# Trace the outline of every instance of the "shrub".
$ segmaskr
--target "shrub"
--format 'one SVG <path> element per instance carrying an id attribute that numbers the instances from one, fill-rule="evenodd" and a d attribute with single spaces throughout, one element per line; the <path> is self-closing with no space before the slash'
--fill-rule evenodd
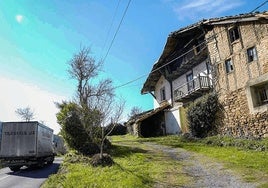
<path id="1" fill-rule="evenodd" d="M 61 134 L 69 147 L 78 151 L 85 155 L 91 155 L 99 152 L 99 148 L 96 141 L 88 135 L 83 125 L 82 124 L 80 114 L 80 108 L 77 104 L 73 103 L 64 103 L 59 105 L 61 111 L 56 114 L 58 122 L 61 126 Z"/>
<path id="2" fill-rule="evenodd" d="M 215 119 L 216 121 L 216 115 L 218 111 L 220 108 L 220 106 L 218 102 L 218 97 L 216 93 L 211 93 L 204 96 L 200 99 L 196 101 L 189 105 L 187 112 L 187 118 L 189 122 L 189 127 L 191 132 L 193 136 L 202 138 L 205 137 L 211 133 L 216 130 Z"/>
<path id="3" fill-rule="evenodd" d="M 65 155 L 64 162 L 67 163 L 88 163 L 90 162 L 90 158 L 86 156 L 80 154 L 75 151 L 71 151 Z"/>
<path id="4" fill-rule="evenodd" d="M 190 133 L 185 133 L 181 135 L 180 140 L 183 142 L 194 142 L 198 140 L 196 137 L 192 137 L 194 136 Z"/>
<path id="5" fill-rule="evenodd" d="M 103 154 L 102 158 L 100 154 L 96 154 L 92 157 L 91 161 L 91 165 L 95 167 L 101 166 L 103 167 L 107 166 L 111 166 L 115 163 L 114 162 L 110 155 L 106 154 Z"/>
<path id="6" fill-rule="evenodd" d="M 78 148 L 78 151 L 82 153 L 84 155 L 88 155 L 88 156 L 98 153 L 100 151 L 99 147 L 96 143 L 92 142 L 87 142 L 85 143 Z"/>
<path id="7" fill-rule="evenodd" d="M 107 126 L 105 131 L 106 133 L 110 132 L 111 129 L 112 131 L 109 135 L 109 136 L 116 135 L 125 135 L 127 132 L 127 127 L 121 124 L 115 124 L 117 125 L 109 124 L 111 125 Z"/>

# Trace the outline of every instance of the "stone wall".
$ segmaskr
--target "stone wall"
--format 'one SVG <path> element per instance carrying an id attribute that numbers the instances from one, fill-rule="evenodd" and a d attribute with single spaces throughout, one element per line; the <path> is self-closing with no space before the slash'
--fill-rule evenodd
<path id="1" fill-rule="evenodd" d="M 262 113 L 250 114 L 247 102 L 246 94 L 245 89 L 239 89 L 229 93 L 221 97 L 221 103 L 224 109 L 224 117 L 223 121 L 224 126 L 219 126 L 219 133 L 225 135 L 231 135 L 239 137 L 268 137 L 268 111 Z"/>
<path id="2" fill-rule="evenodd" d="M 266 64 L 263 65 L 263 69 L 266 74 L 268 71 L 268 62 L 267 60 Z"/>
<path id="3" fill-rule="evenodd" d="M 208 39 L 208 49 L 210 58 L 214 72 L 214 82 L 216 91 L 219 93 L 219 100 L 222 104 L 224 108 L 224 120 L 222 121 L 222 125 L 219 129 L 221 134 L 230 134 L 236 136 L 241 136 L 268 137 L 268 106 L 266 111 L 261 113 L 252 113 L 249 109 L 247 96 L 245 91 L 247 83 L 251 80 L 259 77 L 268 72 L 268 23 L 249 22 L 237 24 L 240 34 L 240 38 L 232 43 L 230 42 L 228 34 L 228 29 L 232 28 L 232 24 L 220 25 L 215 26 L 212 30 L 208 31 L 205 38 Z M 247 49 L 252 47 L 256 47 L 258 59 L 249 63 L 247 57 Z M 226 73 L 225 61 L 228 59 L 232 59 L 234 69 L 231 73 Z"/>
<path id="4" fill-rule="evenodd" d="M 140 131 L 140 123 L 134 123 L 133 126 L 133 134 L 136 136 L 141 136 Z"/>

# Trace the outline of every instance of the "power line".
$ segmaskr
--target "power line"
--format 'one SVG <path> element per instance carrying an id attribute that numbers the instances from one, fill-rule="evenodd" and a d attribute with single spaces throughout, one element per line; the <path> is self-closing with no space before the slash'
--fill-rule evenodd
<path id="1" fill-rule="evenodd" d="M 139 86 L 143 83 L 139 83 L 137 84 L 131 84 L 120 87 L 121 88 L 126 88 L 137 87 L 141 87 Z"/>
<path id="2" fill-rule="evenodd" d="M 257 7 L 250 12 L 250 13 L 254 12 L 263 6 L 268 2 L 268 0 L 265 1 Z"/>
<path id="3" fill-rule="evenodd" d="M 190 50 L 173 59 L 168 62 L 165 64 L 153 70 L 148 74 L 141 75 L 141 76 L 128 82 L 118 86 L 117 86 L 112 89 L 115 89 L 125 86 L 134 82 L 144 77 L 149 75 L 150 74 L 155 72 L 172 63 L 178 59 L 186 55 L 192 51 L 194 50 L 192 49 L 190 49 Z M 198 46 L 197 44 L 196 47 L 197 47 L 202 44 L 201 42 Z M 203 50 L 202 48 L 201 50 Z"/>
<path id="4" fill-rule="evenodd" d="M 138 77 L 130 81 L 118 86 L 116 86 L 112 89 L 117 89 L 121 87 L 123 87 L 132 83 L 146 76 L 149 76 L 150 74 L 155 72 L 172 63 L 178 59 L 184 56 L 193 51 L 193 49 L 191 49 L 189 50 L 177 57 L 171 60 L 159 67 L 154 70 L 152 70 L 149 74 L 145 74 Z M 265 1 L 257 7 L 255 8 L 251 11 L 248 13 L 252 13 L 260 8 L 265 5 L 268 1 L 268 0 Z M 215 33 L 211 36 L 209 37 L 211 38 L 216 36 L 221 33 L 225 31 L 224 29 L 220 31 L 216 33 Z M 196 47 L 200 47 L 202 45 L 209 42 L 206 41 L 201 42 L 200 44 L 196 45 Z M 239 21 L 239 18 L 235 23 L 231 24 L 233 25 Z"/>
<path id="5" fill-rule="evenodd" d="M 129 0 L 125 10 L 119 24 L 112 40 L 105 56 L 103 60 L 104 63 L 109 53 L 112 46 L 117 35 L 121 25 L 122 25 L 123 20 L 126 14 L 128 9 L 131 2 L 131 0 Z"/>
<path id="6" fill-rule="evenodd" d="M 116 86 L 112 89 L 117 89 L 125 86 L 137 81 L 138 80 L 148 75 L 149 74 L 145 74 L 137 78 L 123 84 L 118 86 Z"/>
<path id="7" fill-rule="evenodd" d="M 122 0 L 118 0 L 118 2 L 113 16 L 110 26 L 108 30 L 108 32 L 106 36 L 104 44 L 102 50 L 102 54 L 106 46 L 108 39 L 109 36 L 111 32 L 111 29 L 114 23 L 115 18 L 117 14 L 118 8 L 121 1 Z"/>

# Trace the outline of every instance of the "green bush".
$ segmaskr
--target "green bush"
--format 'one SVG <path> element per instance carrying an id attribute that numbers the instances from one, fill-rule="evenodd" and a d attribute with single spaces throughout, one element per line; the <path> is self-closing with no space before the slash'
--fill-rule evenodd
<path id="1" fill-rule="evenodd" d="M 79 153 L 74 150 L 72 151 L 71 151 L 65 155 L 64 160 L 65 163 L 90 163 L 91 159 L 87 156 L 79 154 Z"/>
<path id="2" fill-rule="evenodd" d="M 91 155 L 95 154 L 99 152 L 99 147 L 96 143 L 98 142 L 88 135 L 87 132 L 82 124 L 80 114 L 80 108 L 77 104 L 73 103 L 62 103 L 60 107 L 60 112 L 57 113 L 57 118 L 58 122 L 61 126 L 61 134 L 68 145 L 71 149 L 74 149 L 80 152 L 85 155 Z"/>
<path id="3" fill-rule="evenodd" d="M 220 106 L 218 102 L 218 97 L 216 93 L 211 93 L 204 96 L 200 99 L 196 101 L 189 105 L 187 112 L 187 118 L 189 122 L 189 127 L 191 132 L 193 136 L 201 138 L 208 136 L 211 132 L 216 130 L 215 122 L 217 113 L 220 108 Z"/>
<path id="4" fill-rule="evenodd" d="M 106 127 L 105 128 L 105 132 L 106 134 L 110 132 L 110 131 L 112 132 L 108 135 L 110 136 L 115 135 L 125 135 L 127 132 L 127 127 L 119 123 L 115 124 L 114 126 L 114 124 L 110 124 Z"/>
<path id="5" fill-rule="evenodd" d="M 101 158 L 101 155 L 100 154 L 96 154 L 93 156 L 92 157 L 91 162 L 90 162 L 93 167 L 97 167 L 101 166 L 103 167 L 107 166 L 111 166 L 115 163 L 114 162 L 111 156 L 105 153 Z"/>

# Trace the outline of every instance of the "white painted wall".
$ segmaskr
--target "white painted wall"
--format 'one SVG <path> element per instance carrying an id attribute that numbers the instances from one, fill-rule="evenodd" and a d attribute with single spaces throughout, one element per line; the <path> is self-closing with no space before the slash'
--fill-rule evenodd
<path id="1" fill-rule="evenodd" d="M 181 131 L 180 121 L 180 117 L 179 108 L 173 108 L 169 110 L 166 110 L 165 113 L 165 120 L 166 130 L 166 134 L 179 134 Z"/>
<path id="2" fill-rule="evenodd" d="M 165 76 L 161 76 L 157 83 L 155 87 L 155 90 L 154 94 L 156 98 L 155 100 L 154 98 L 154 109 L 158 108 L 163 101 L 161 101 L 161 97 L 160 90 L 164 87 L 165 87 L 166 101 L 167 101 L 171 104 L 172 104 L 171 97 L 171 90 L 169 82 L 163 77 Z"/>
<path id="3" fill-rule="evenodd" d="M 195 79 L 198 75 L 202 76 L 206 76 L 208 75 L 206 61 L 203 61 L 202 63 L 198 65 L 193 68 L 193 73 Z"/>
<path id="4" fill-rule="evenodd" d="M 197 78 L 199 75 L 202 76 L 207 76 L 208 74 L 206 63 L 206 60 L 204 61 L 198 65 L 196 66 L 192 69 L 193 75 L 193 79 Z M 177 89 L 179 87 L 187 82 L 186 77 L 187 74 L 191 73 L 191 71 L 188 71 L 188 72 L 184 74 L 177 78 L 178 79 L 173 80 L 173 90 Z M 211 74 L 208 75 L 211 77 Z"/>
<path id="5" fill-rule="evenodd" d="M 169 134 L 177 134 L 181 132 L 180 121 L 180 115 L 178 106 L 182 105 L 180 104 L 178 105 L 177 105 L 171 109 L 165 111 L 165 117 L 166 133 Z M 161 97 L 160 90 L 164 87 L 165 87 L 166 101 L 167 101 L 171 104 L 172 104 L 171 95 L 171 90 L 169 82 L 163 77 L 165 76 L 161 76 L 157 83 L 155 87 L 154 96 L 155 94 L 156 99 L 154 99 L 154 109 L 158 108 L 163 101 L 161 101 Z M 195 78 L 200 75 L 200 76 L 204 76 L 208 75 L 207 67 L 206 65 L 206 61 L 204 61 L 192 69 L 193 73 L 193 78 Z M 190 71 L 175 79 L 173 82 L 173 91 L 183 84 L 186 84 L 186 75 L 192 71 Z"/>

